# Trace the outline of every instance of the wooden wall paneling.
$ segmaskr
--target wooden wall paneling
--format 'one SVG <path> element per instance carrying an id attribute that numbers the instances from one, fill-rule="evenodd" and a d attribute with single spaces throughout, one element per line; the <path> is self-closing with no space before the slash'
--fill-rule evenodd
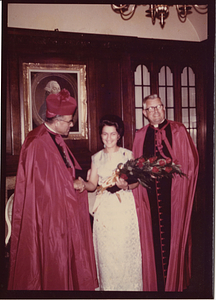
<path id="1" fill-rule="evenodd" d="M 213 231 L 212 225 L 214 221 L 214 179 L 214 167 L 213 163 L 215 155 L 214 148 L 214 128 L 215 124 L 214 122 L 215 114 L 214 107 L 215 107 L 214 100 L 214 70 L 214 51 L 208 41 L 203 43 L 200 49 L 200 62 L 196 66 L 199 70 L 199 76 L 196 77 L 197 84 L 197 88 L 196 92 L 197 96 L 198 130 L 198 148 L 200 160 L 200 165 L 197 189 L 197 208 L 200 218 L 202 226 L 200 225 L 203 235 L 202 252 L 204 260 L 203 284 L 207 289 L 210 288 L 210 281 L 212 273 L 208 271 L 212 269 L 212 258 L 214 255 L 214 246 L 212 237 Z"/>
<path id="2" fill-rule="evenodd" d="M 11 112 L 12 106 L 10 100 L 9 94 L 10 96 L 9 89 L 9 84 L 8 85 L 7 83 L 6 90 L 6 95 L 3 96 L 5 96 L 6 104 L 6 141 L 6 152 L 7 154 L 11 154 L 13 153 L 12 149 L 12 124 L 12 110 Z M 8 61 L 6 62 L 7 66 L 7 72 L 6 74 L 7 78 L 7 82 L 9 83 L 9 78 L 10 80 L 8 69 L 9 71 L 9 63 Z"/>
<path id="3" fill-rule="evenodd" d="M 88 63 L 86 73 L 87 71 L 87 97 L 88 117 L 88 125 L 89 145 L 89 151 L 93 154 L 97 152 L 98 146 L 97 140 L 98 138 L 98 109 L 97 111 L 98 103 L 98 89 L 96 83 L 96 61 L 93 56 L 92 58 L 90 58 Z"/>
<path id="4" fill-rule="evenodd" d="M 123 146 L 128 149 L 132 150 L 133 142 L 135 134 L 135 113 L 134 109 L 135 105 L 135 101 L 134 80 L 134 73 L 132 69 L 131 62 L 131 57 L 128 53 L 124 53 L 122 56 L 121 65 L 121 88 L 122 92 L 121 96 L 122 116 L 124 123 L 125 129 L 124 138 L 124 142 Z"/>
<path id="5" fill-rule="evenodd" d="M 108 112 L 109 111 L 113 114 L 115 114 L 121 117 L 122 115 L 121 94 L 121 62 L 120 57 L 116 57 L 118 58 L 111 58 L 108 62 L 108 72 L 107 81 L 108 85 L 107 96 L 108 96 L 106 100 L 107 102 L 105 107 L 109 108 Z"/>
<path id="6" fill-rule="evenodd" d="M 11 105 L 11 110 L 12 130 L 11 134 L 12 146 L 12 152 L 9 154 L 15 155 L 19 155 L 21 147 L 21 129 L 20 125 L 21 119 L 20 108 L 20 104 L 19 83 L 19 74 L 18 59 L 16 54 L 12 54 L 10 58 L 9 65 L 9 75 L 10 79 L 9 84 L 9 97 Z"/>
<path id="7" fill-rule="evenodd" d="M 91 153 L 89 150 L 88 144 L 88 140 L 77 140 L 65 139 L 65 141 L 68 146 L 77 160 L 80 165 L 84 170 L 88 170 L 90 168 L 91 160 Z"/>
<path id="8" fill-rule="evenodd" d="M 114 59 L 110 59 L 104 58 L 103 60 L 99 61 L 98 66 L 99 68 L 97 69 L 98 75 L 98 81 L 99 97 L 98 101 L 99 117 L 101 117 L 106 114 L 114 114 L 121 115 L 120 94 L 120 68 L 119 61 Z"/>
<path id="9" fill-rule="evenodd" d="M 97 96 L 96 102 L 97 104 L 97 118 L 96 122 L 97 122 L 96 126 L 97 134 L 97 151 L 101 149 L 103 145 L 102 144 L 98 132 L 98 127 L 100 118 L 107 114 L 115 114 L 121 117 L 121 94 L 120 83 L 121 79 L 120 74 L 120 63 L 118 59 L 108 57 L 104 56 L 102 58 L 95 60 L 95 69 L 96 75 L 95 73 L 96 82 L 95 87 L 97 90 L 96 94 Z"/>
<path id="10" fill-rule="evenodd" d="M 199 66 L 195 70 L 196 92 L 196 96 L 197 104 L 196 102 L 197 110 L 197 146 L 199 154 L 200 160 L 202 163 L 200 166 L 200 174 L 202 177 L 204 173 L 205 175 L 205 170 L 206 166 L 205 161 L 206 146 L 208 145 L 202 141 L 206 141 L 207 125 L 207 115 L 206 104 L 208 100 L 206 95 L 205 88 L 203 84 L 205 80 L 204 79 L 205 74 L 204 76 L 203 68 Z"/>
<path id="11" fill-rule="evenodd" d="M 103 146 L 99 136 L 99 131 L 98 129 L 100 118 L 107 113 L 109 113 L 109 109 L 107 112 L 108 103 L 105 100 L 106 90 L 105 92 L 106 72 L 105 67 L 103 59 L 101 59 L 97 58 L 96 60 L 95 58 L 95 87 L 94 85 L 96 98 L 95 101 L 96 107 L 91 107 L 90 110 L 92 110 L 96 111 L 95 127 L 91 129 L 94 130 L 94 135 L 96 139 L 96 147 L 95 152 L 99 151 Z"/>
<path id="12" fill-rule="evenodd" d="M 13 155 L 7 154 L 6 157 L 6 172 L 5 176 L 15 176 L 17 172 L 18 165 L 19 159 L 19 155 Z"/>
<path id="13" fill-rule="evenodd" d="M 174 117 L 175 121 L 180 122 L 182 122 L 182 117 L 181 100 L 181 74 L 182 68 L 180 68 L 179 64 L 175 64 L 173 67 L 173 74 L 174 92 Z"/>
<path id="14" fill-rule="evenodd" d="M 158 74 L 160 70 L 161 65 L 160 67 L 157 63 L 158 62 L 151 62 L 150 73 L 150 78 L 151 90 L 151 94 L 157 94 L 157 95 L 159 94 L 158 81 Z"/>
<path id="15" fill-rule="evenodd" d="M 206 119 L 206 138 L 205 142 L 206 146 L 205 159 L 206 157 L 205 165 L 206 169 L 205 176 L 206 196 L 205 210 L 206 219 L 204 224 L 205 228 L 205 253 L 206 257 L 204 278 L 205 276 L 205 291 L 208 291 L 213 299 L 215 296 L 214 282 L 215 276 L 215 270 L 214 266 L 215 258 L 215 187 L 215 116 L 216 118 L 215 111 L 215 1 L 209 1 L 208 24 L 208 40 L 203 45 L 201 56 L 201 61 L 204 67 L 204 81 L 206 88 L 204 97 L 203 97 L 205 105 L 207 118 Z"/>
<path id="16" fill-rule="evenodd" d="M 208 268 L 206 252 L 206 245 L 209 245 L 208 236 L 206 233 L 206 224 L 210 221 L 211 223 L 211 216 L 207 214 L 206 208 L 210 206 L 208 202 L 211 201 L 208 197 L 206 182 L 208 176 L 206 170 L 206 166 L 207 164 L 205 154 L 208 150 L 206 133 L 207 117 L 206 105 L 205 105 L 207 97 L 206 96 L 204 80 L 205 77 L 204 72 L 205 68 L 201 61 L 201 63 L 191 62 L 189 65 L 195 73 L 196 91 L 196 96 L 197 104 L 196 102 L 197 112 L 197 147 L 199 155 L 199 172 L 194 203 L 192 214 L 192 220 L 191 224 L 192 230 L 192 248 L 193 258 L 192 271 L 193 277 L 195 282 L 199 282 L 199 287 L 201 290 L 207 288 L 205 287 L 206 275 L 205 273 Z"/>

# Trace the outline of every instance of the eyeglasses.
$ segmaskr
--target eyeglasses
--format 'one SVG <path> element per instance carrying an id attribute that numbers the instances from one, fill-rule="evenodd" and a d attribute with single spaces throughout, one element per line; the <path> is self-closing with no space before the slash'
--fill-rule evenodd
<path id="1" fill-rule="evenodd" d="M 62 120 L 58 120 L 61 121 L 65 122 L 69 124 L 73 123 L 73 120 L 68 121 Z"/>
<path id="2" fill-rule="evenodd" d="M 156 106 L 149 106 L 151 107 L 144 109 L 150 112 L 156 111 L 154 110 L 156 109 L 161 110 L 163 108 L 163 104 L 159 104 Z"/>

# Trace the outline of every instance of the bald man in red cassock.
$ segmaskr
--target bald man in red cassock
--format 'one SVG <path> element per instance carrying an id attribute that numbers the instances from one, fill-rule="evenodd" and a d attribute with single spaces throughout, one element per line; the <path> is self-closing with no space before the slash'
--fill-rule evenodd
<path id="1" fill-rule="evenodd" d="M 50 94 L 47 98 L 46 122 L 29 133 L 21 149 L 15 192 L 13 209 L 10 257 L 10 269 L 8 290 L 94 290 L 98 286 L 96 272 L 88 205 L 87 193 L 81 194 L 73 189 L 76 184 L 75 175 L 76 170 L 81 168 L 65 143 L 62 136 L 67 136 L 73 123 L 73 115 L 77 105 L 75 99 L 64 89 L 57 94 Z"/>
<path id="2" fill-rule="evenodd" d="M 199 159 L 197 150 L 188 132 L 183 124 L 165 119 L 165 108 L 159 96 L 155 95 L 148 95 L 143 102 L 143 114 L 149 120 L 150 124 L 142 128 L 136 133 L 133 146 L 133 153 L 135 158 L 140 157 L 142 155 L 146 158 L 154 156 L 173 160 L 178 162 L 181 167 L 182 171 L 187 177 L 162 178 L 158 180 L 154 179 L 151 184 L 151 188 L 147 190 L 140 185 L 138 188 L 133 190 L 135 199 L 139 223 L 142 253 L 143 271 L 143 287 L 144 291 L 182 291 L 188 286 L 191 275 L 191 238 L 190 225 L 193 202 L 197 179 Z"/>

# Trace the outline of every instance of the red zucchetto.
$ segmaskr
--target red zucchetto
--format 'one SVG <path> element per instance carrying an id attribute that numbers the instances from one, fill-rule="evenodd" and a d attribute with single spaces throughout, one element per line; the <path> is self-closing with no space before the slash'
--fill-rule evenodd
<path id="1" fill-rule="evenodd" d="M 50 94 L 46 99 L 47 110 L 46 111 L 46 116 L 47 118 L 51 118 L 57 115 L 73 115 L 74 112 L 77 106 L 76 100 L 72 97 L 70 95 L 69 91 L 65 89 L 63 89 L 57 94 Z"/>

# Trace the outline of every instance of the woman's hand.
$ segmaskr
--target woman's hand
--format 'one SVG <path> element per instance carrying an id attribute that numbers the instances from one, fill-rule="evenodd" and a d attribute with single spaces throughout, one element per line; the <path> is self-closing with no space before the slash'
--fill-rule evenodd
<path id="1" fill-rule="evenodd" d="M 116 180 L 116 185 L 121 189 L 128 190 L 132 190 L 137 187 L 138 187 L 139 183 L 138 181 L 134 183 L 128 184 L 129 183 L 122 178 L 117 177 Z"/>
<path id="2" fill-rule="evenodd" d="M 128 182 L 126 181 L 122 178 L 117 177 L 116 180 L 116 184 L 119 188 L 124 190 L 128 190 L 129 188 Z"/>

